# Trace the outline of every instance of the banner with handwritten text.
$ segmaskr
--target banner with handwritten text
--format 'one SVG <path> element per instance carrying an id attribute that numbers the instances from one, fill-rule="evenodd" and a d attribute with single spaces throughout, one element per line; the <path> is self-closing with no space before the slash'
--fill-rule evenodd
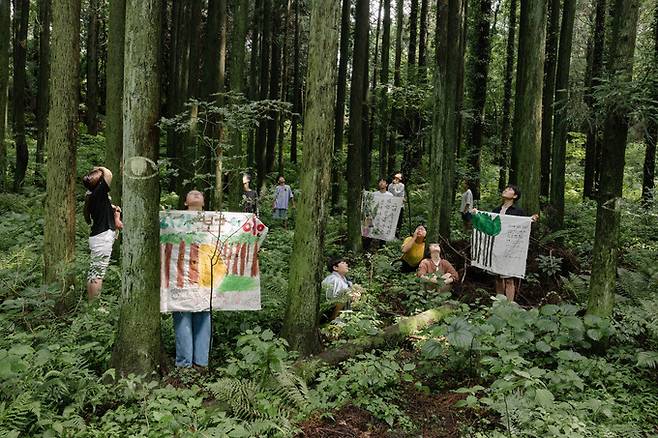
<path id="1" fill-rule="evenodd" d="M 395 233 L 398 220 L 403 203 L 403 198 L 393 196 L 389 193 L 373 192 L 364 191 L 362 198 L 362 236 L 374 239 L 378 239 L 386 241 L 390 241 L 395 239 Z"/>
<path id="2" fill-rule="evenodd" d="M 487 212 L 478 212 L 472 218 L 473 230 L 471 244 L 471 265 L 475 266 L 500 275 L 521 278 L 525 278 L 526 262 L 532 221 L 530 217 L 503 215 Z"/>
<path id="3" fill-rule="evenodd" d="M 253 213 L 241 213 L 186 211 L 162 211 L 160 215 L 161 286 L 160 291 L 160 312 L 185 311 L 194 312 L 212 310 L 260 310 L 260 282 L 258 258 L 259 249 L 269 229 Z"/>

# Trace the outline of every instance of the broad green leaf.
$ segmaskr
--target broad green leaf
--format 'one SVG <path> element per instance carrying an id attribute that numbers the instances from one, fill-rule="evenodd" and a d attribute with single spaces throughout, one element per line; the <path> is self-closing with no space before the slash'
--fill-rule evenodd
<path id="1" fill-rule="evenodd" d="M 545 408 L 549 408 L 553 405 L 554 401 L 554 395 L 548 390 L 540 388 L 536 390 L 535 395 L 535 401 L 543 407 Z"/>

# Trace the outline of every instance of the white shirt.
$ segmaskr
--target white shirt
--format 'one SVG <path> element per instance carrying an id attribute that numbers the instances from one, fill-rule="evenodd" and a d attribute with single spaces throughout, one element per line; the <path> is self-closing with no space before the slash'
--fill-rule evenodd
<path id="1" fill-rule="evenodd" d="M 334 272 L 326 277 L 322 282 L 322 286 L 326 293 L 326 299 L 334 299 L 345 293 L 352 286 L 352 282 L 346 279 L 345 277 L 334 271 Z"/>
<path id="2" fill-rule="evenodd" d="M 460 212 L 463 213 L 465 212 L 466 205 L 468 205 L 470 209 L 474 208 L 473 201 L 473 195 L 471 190 L 467 189 L 462 195 L 461 203 L 460 208 Z"/>

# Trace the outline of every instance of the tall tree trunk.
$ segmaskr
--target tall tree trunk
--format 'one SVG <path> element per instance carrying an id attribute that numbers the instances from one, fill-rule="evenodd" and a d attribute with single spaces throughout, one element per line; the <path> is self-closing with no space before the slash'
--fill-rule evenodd
<path id="1" fill-rule="evenodd" d="M 229 71 L 229 90 L 235 93 L 243 93 L 245 85 L 243 78 L 245 74 L 245 43 L 248 23 L 249 5 L 248 0 L 240 0 L 231 3 L 231 7 L 233 19 L 233 28 L 231 34 L 231 41 Z M 228 178 L 229 194 L 230 192 L 228 206 L 231 211 L 236 211 L 239 205 L 238 201 L 241 196 L 242 189 L 240 172 L 244 167 L 242 133 L 239 129 L 231 133 L 232 151 L 233 160 L 228 165 L 229 174 Z"/>
<path id="2" fill-rule="evenodd" d="M 471 64 L 469 68 L 469 88 L 472 94 L 473 118 L 470 128 L 468 144 L 470 149 L 468 157 L 474 199 L 480 199 L 480 160 L 485 128 L 485 114 L 490 56 L 491 16 L 491 0 L 479 0 L 475 14 L 476 37 L 472 43 L 471 54 Z"/>
<path id="3" fill-rule="evenodd" d="M 649 206 L 653 204 L 654 199 L 655 175 L 656 145 L 658 138 L 658 120 L 650 119 L 645 134 L 645 142 L 646 146 L 643 173 L 642 201 L 645 206 Z M 658 6 L 654 10 L 654 21 L 653 25 L 654 41 L 654 45 L 653 62 L 651 67 L 653 72 L 653 78 L 658 77 Z M 654 85 L 653 90 L 653 100 L 658 102 L 658 89 Z"/>
<path id="4" fill-rule="evenodd" d="M 7 155 L 5 137 L 6 133 L 7 121 L 8 93 L 9 67 L 9 51 L 11 35 L 10 30 L 10 0 L 0 0 L 0 192 L 6 190 Z"/>
<path id="5" fill-rule="evenodd" d="M 411 0 L 409 22 L 409 42 L 408 51 L 407 74 L 407 78 L 410 83 L 415 83 L 416 75 L 416 61 L 418 18 L 418 0 Z"/>
<path id="6" fill-rule="evenodd" d="M 18 191 L 23 185 L 29 158 L 29 154 L 26 140 L 25 121 L 26 79 L 26 66 L 27 38 L 29 14 L 29 0 L 14 0 L 14 31 L 13 66 L 13 90 L 12 97 L 13 109 L 12 113 L 13 117 L 13 130 L 15 139 L 16 151 L 16 162 L 14 180 L 14 190 Z"/>
<path id="7" fill-rule="evenodd" d="M 517 0 L 510 0 L 510 6 L 508 24 L 508 33 L 506 47 L 506 63 L 504 77 L 504 91 L 502 115 L 501 140 L 497 159 L 500 167 L 498 187 L 501 193 L 507 183 L 507 169 L 509 162 L 508 158 L 510 151 L 509 145 L 512 95 L 512 88 L 514 72 L 514 62 L 517 7 Z"/>
<path id="8" fill-rule="evenodd" d="M 381 16 L 383 0 L 379 0 L 379 5 L 378 9 L 375 39 L 374 56 L 372 72 L 372 82 L 370 90 L 367 96 L 368 106 L 370 110 L 367 126 L 364 130 L 367 136 L 367 146 L 367 165 L 363 168 L 369 170 L 365 174 L 364 185 L 364 189 L 368 190 L 371 173 L 372 163 L 371 157 L 374 149 L 374 137 L 377 121 L 375 118 L 378 108 L 378 94 L 376 90 L 378 77 L 381 68 L 378 63 L 379 61 L 379 45 L 381 26 Z M 378 170 L 377 180 L 383 176 Z"/>
<path id="9" fill-rule="evenodd" d="M 347 205 L 348 221 L 348 233 L 347 248 L 358 253 L 361 249 L 361 204 L 363 180 L 363 153 L 364 141 L 363 122 L 367 81 L 368 46 L 369 20 L 369 0 L 357 0 L 352 74 L 350 91 L 349 138 L 347 160 L 348 201 Z"/>
<path id="10" fill-rule="evenodd" d="M 541 144 L 541 101 L 544 66 L 544 49 L 546 22 L 546 0 L 521 0 L 518 59 L 524 61 L 519 63 L 517 70 L 515 106 L 513 125 L 512 144 L 512 165 L 510 171 L 510 182 L 518 184 L 524 194 L 520 201 L 525 211 L 534 213 L 539 211 Z"/>
<path id="11" fill-rule="evenodd" d="M 433 76 L 433 101 L 439 103 L 434 106 L 432 116 L 432 125 L 430 147 L 430 163 L 429 172 L 431 176 L 430 182 L 432 188 L 431 193 L 430 222 L 428 232 L 428 240 L 435 242 L 439 240 L 443 231 L 446 227 L 442 222 L 441 212 L 442 206 L 443 187 L 446 185 L 444 168 L 448 165 L 447 160 L 450 159 L 450 154 L 445 152 L 446 122 L 446 107 L 445 102 L 447 89 L 446 78 L 448 57 L 447 53 L 448 41 L 449 0 L 437 0 L 437 16 L 435 33 L 436 39 L 435 66 Z"/>
<path id="12" fill-rule="evenodd" d="M 571 53 L 576 6 L 576 0 L 565 0 L 564 2 L 559 44 L 559 48 L 555 89 L 555 98 L 554 127 L 552 151 L 551 181 L 550 198 L 552 208 L 551 221 L 553 229 L 559 229 L 563 228 L 564 212 L 565 171 L 566 153 L 566 146 L 568 129 L 567 112 L 567 105 L 569 97 L 569 80 Z"/>
<path id="13" fill-rule="evenodd" d="M 159 304 L 159 181 L 156 160 L 159 134 L 156 124 L 159 118 L 159 50 L 162 0 L 127 0 L 125 25 L 126 35 L 132 36 L 126 40 L 125 50 L 124 89 L 123 100 L 125 109 L 123 118 L 124 136 L 125 178 L 123 182 L 124 230 L 122 290 L 120 302 L 118 329 L 111 364 L 122 376 L 131 373 L 148 375 L 157 371 L 160 363 L 161 343 Z"/>
<path id="14" fill-rule="evenodd" d="M 420 17 L 419 35 L 418 58 L 418 77 L 421 83 L 425 83 L 427 76 L 427 69 L 426 67 L 427 63 L 426 59 L 427 49 L 427 40 L 428 34 L 427 30 L 428 16 L 428 0 L 421 0 Z"/>
<path id="15" fill-rule="evenodd" d="M 264 0 L 256 0 L 252 19 L 251 42 L 249 77 L 248 96 L 249 100 L 257 100 L 259 96 L 259 83 L 258 85 L 259 71 L 258 62 L 260 57 L 261 45 L 260 41 L 261 29 L 260 24 L 263 4 Z M 256 164 L 256 148 L 255 143 L 257 130 L 253 130 L 249 132 L 247 142 L 247 168 L 254 168 Z"/>
<path id="16" fill-rule="evenodd" d="M 44 161 L 44 152 L 47 124 L 49 92 L 50 48 L 50 39 L 51 17 L 52 5 L 50 0 L 39 0 L 37 4 L 38 10 L 38 28 L 39 54 L 37 88 L 36 132 L 37 138 L 35 163 L 36 162 L 35 178 L 37 182 L 42 183 L 42 168 Z"/>
<path id="17" fill-rule="evenodd" d="M 347 69 L 349 58 L 350 18 L 350 0 L 343 0 L 341 12 L 339 61 L 338 69 L 334 132 L 334 150 L 332 164 L 332 178 L 331 204 L 334 211 L 337 209 L 340 199 L 340 185 L 341 173 L 339 168 L 342 164 L 340 158 L 343 145 L 346 89 L 347 83 Z M 294 63 L 297 67 L 298 61 Z"/>
<path id="18" fill-rule="evenodd" d="M 289 97 L 289 49 L 288 38 L 290 18 L 293 0 L 286 0 L 287 4 L 285 8 L 285 11 L 283 23 L 284 30 L 283 34 L 282 65 L 282 76 L 280 90 L 280 100 L 292 103 L 292 98 Z M 286 118 L 280 113 L 278 123 L 278 138 L 277 142 L 278 146 L 278 173 L 282 176 L 284 173 L 284 158 L 285 150 L 284 146 L 285 128 L 285 122 Z"/>
<path id="19" fill-rule="evenodd" d="M 98 36 L 99 14 L 99 0 L 90 0 L 88 8 L 87 27 L 86 60 L 86 78 L 87 82 L 86 95 L 87 112 L 86 113 L 86 123 L 88 132 L 92 135 L 98 134 L 98 100 L 99 96 L 98 87 Z"/>
<path id="20" fill-rule="evenodd" d="M 560 0 L 548 0 L 548 27 L 546 37 L 544 75 L 544 79 L 542 99 L 541 152 L 541 164 L 540 195 L 544 197 L 549 197 L 551 166 L 551 151 L 553 122 L 557 53 L 557 48 L 560 25 Z"/>
<path id="21" fill-rule="evenodd" d="M 396 31 L 395 48 L 394 71 L 394 87 L 401 87 L 401 70 L 402 48 L 402 37 L 404 26 L 404 0 L 396 0 Z"/>
<path id="22" fill-rule="evenodd" d="M 308 97 L 304 122 L 304 135 L 305 143 L 301 174 L 301 189 L 303 194 L 299 203 L 290 274 L 286 315 L 282 335 L 288 340 L 290 347 L 305 356 L 320 351 L 320 339 L 318 329 L 319 320 L 320 284 L 323 273 L 325 224 L 329 209 L 329 190 L 332 148 L 333 114 L 327 111 L 335 102 L 336 67 L 334 62 L 326 63 L 327 59 L 336 60 L 339 39 L 337 28 L 339 3 L 320 0 L 311 0 L 311 11 L 308 71 L 307 77 Z"/>
<path id="23" fill-rule="evenodd" d="M 457 78 L 456 116 L 457 119 L 456 126 L 457 131 L 455 143 L 456 147 L 456 157 L 460 158 L 463 142 L 463 134 L 464 88 L 465 59 L 466 49 L 466 43 L 468 28 L 468 0 L 462 0 L 462 10 L 461 14 L 462 19 L 461 24 L 461 31 L 459 43 L 459 47 L 460 51 Z M 456 184 L 453 187 L 451 199 L 454 198 Z"/>
<path id="24" fill-rule="evenodd" d="M 300 70 L 299 66 L 300 60 L 300 40 L 299 42 L 300 24 L 299 16 L 300 10 L 300 0 L 294 0 L 295 5 L 294 14 L 293 61 L 293 110 L 294 114 L 291 120 L 291 141 L 290 158 L 292 163 L 297 163 L 297 150 L 299 113 L 301 113 L 301 91 Z M 332 173 L 332 205 L 334 205 L 333 184 L 334 179 Z M 342 145 L 342 131 L 341 133 L 340 140 Z M 341 45 L 342 43 L 342 27 L 341 29 Z M 343 90 L 343 107 L 344 105 L 344 92 Z M 343 56 L 341 51 L 341 58 Z"/>
<path id="25" fill-rule="evenodd" d="M 596 0 L 595 22 L 593 30 L 593 40 L 592 61 L 590 71 L 591 80 L 585 96 L 585 101 L 593 115 L 596 113 L 593 95 L 594 88 L 600 84 L 600 80 L 603 70 L 603 59 L 606 27 L 605 27 L 607 4 L 607 0 Z M 587 135 L 585 163 L 583 196 L 593 199 L 597 190 L 598 173 L 597 170 L 597 159 L 601 145 L 600 142 L 600 130 L 598 121 L 593 116 L 594 120 L 589 123 Z"/>
<path id="26" fill-rule="evenodd" d="M 75 223 L 76 201 L 75 197 L 76 179 L 76 152 L 78 133 L 78 102 L 80 38 L 80 0 L 59 0 L 53 11 L 52 60 L 51 71 L 54 78 L 50 100 L 48 119 L 48 133 L 46 145 L 47 160 L 46 205 L 44 219 L 44 280 L 49 283 L 63 280 L 63 286 L 71 284 L 71 278 L 64 278 L 67 266 L 75 257 Z"/>
<path id="27" fill-rule="evenodd" d="M 366 47 L 367 47 L 365 63 L 365 69 L 363 75 L 363 105 L 361 111 L 361 117 L 362 129 L 361 127 L 362 143 L 361 149 L 362 157 L 362 187 L 365 191 L 369 188 L 370 184 L 371 156 L 370 141 L 369 114 L 370 107 L 369 96 L 369 65 L 370 61 L 369 56 L 370 51 L 369 32 L 368 32 L 366 40 Z M 366 23 L 369 31 L 369 19 Z"/>
<path id="28" fill-rule="evenodd" d="M 603 136 L 601 144 L 603 161 L 599 164 L 601 171 L 599 189 L 597 196 L 597 217 L 592 262 L 592 272 L 589 291 L 590 295 L 587 308 L 588 313 L 608 318 L 613 312 L 621 213 L 620 207 L 622 194 L 626 144 L 629 125 L 628 115 L 632 109 L 620 102 L 615 102 L 608 111 L 605 119 Z M 626 84 L 632 82 L 633 61 L 639 11 L 639 0 L 613 0 L 611 35 L 609 42 L 607 66 L 611 83 Z"/>
<path id="29" fill-rule="evenodd" d="M 107 70 L 107 106 L 105 123 L 106 151 L 106 165 L 113 173 L 113 188 L 112 192 L 113 200 L 117 205 L 121 205 L 122 191 L 122 177 L 123 137 L 123 81 L 124 59 L 125 27 L 125 0 L 110 0 L 109 21 L 108 59 Z"/>
<path id="30" fill-rule="evenodd" d="M 280 99 L 281 65 L 281 52 L 282 44 L 280 32 L 282 17 L 282 4 L 283 0 L 272 0 L 272 13 L 268 16 L 272 23 L 271 56 L 270 70 L 269 99 L 274 100 Z M 265 160 L 266 173 L 272 172 L 274 167 L 278 122 L 279 116 L 278 112 L 272 111 L 269 115 L 270 119 L 267 122 L 267 142 Z"/>
<path id="31" fill-rule="evenodd" d="M 389 123 L 388 96 L 390 53 L 390 14 L 391 0 L 384 0 L 383 3 L 384 12 L 382 26 L 382 39 L 380 80 L 381 86 L 378 98 L 379 107 L 378 112 L 377 142 L 379 145 L 379 170 L 380 178 L 384 178 L 387 174 L 389 133 L 388 129 Z"/>
<path id="32" fill-rule="evenodd" d="M 201 70 L 199 67 L 202 63 L 202 41 L 201 36 L 203 31 L 202 26 L 202 6 L 204 2 L 200 1 L 193 1 L 190 14 L 191 18 L 189 23 L 184 26 L 189 33 L 189 55 L 190 59 L 189 63 L 188 84 L 187 98 L 196 98 L 200 96 L 200 90 Z M 224 11 L 224 16 L 227 14 Z"/>
<path id="33" fill-rule="evenodd" d="M 272 2 L 278 0 L 263 0 L 262 5 L 262 33 L 260 43 L 259 86 L 260 90 L 259 96 L 261 100 L 267 99 L 269 87 L 271 37 L 272 39 L 271 28 Z M 267 137 L 267 123 L 263 119 L 257 129 L 255 144 L 255 153 L 257 173 L 257 179 L 256 190 L 260 190 L 263 186 L 267 170 L 266 163 Z"/>

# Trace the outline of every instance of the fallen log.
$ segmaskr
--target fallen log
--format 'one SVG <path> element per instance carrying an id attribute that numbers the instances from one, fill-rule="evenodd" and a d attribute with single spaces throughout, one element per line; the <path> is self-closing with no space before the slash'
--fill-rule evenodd
<path id="1" fill-rule="evenodd" d="M 388 327 L 378 334 L 353 340 L 334 348 L 326 350 L 316 355 L 300 359 L 295 363 L 294 367 L 305 380 L 311 379 L 322 366 L 331 366 L 339 364 L 343 361 L 374 349 L 394 346 L 400 343 L 409 336 L 414 334 L 426 327 L 442 320 L 452 313 L 456 307 L 450 305 L 444 305 L 435 309 L 431 309 L 414 316 L 403 318 L 395 324 Z"/>

